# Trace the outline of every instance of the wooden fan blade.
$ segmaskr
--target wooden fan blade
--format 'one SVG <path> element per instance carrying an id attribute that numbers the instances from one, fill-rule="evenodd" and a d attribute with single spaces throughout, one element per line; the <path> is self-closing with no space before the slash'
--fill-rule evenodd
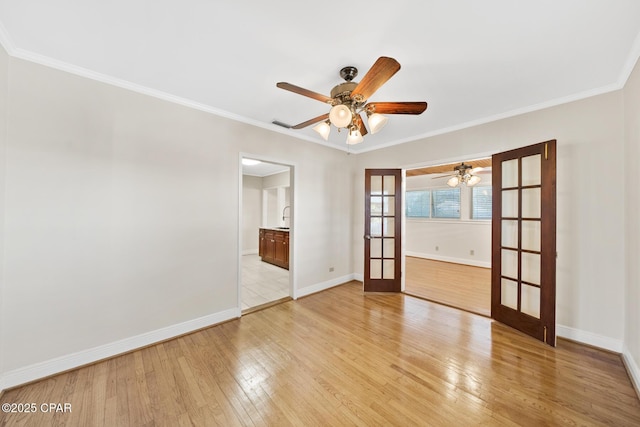
<path id="1" fill-rule="evenodd" d="M 371 113 L 388 114 L 410 114 L 417 115 L 423 113 L 427 108 L 427 102 L 374 102 L 366 105 L 366 110 Z"/>
<path id="2" fill-rule="evenodd" d="M 434 179 L 438 179 L 450 177 L 459 175 L 457 174 L 447 174 L 449 175 L 444 175 L 431 178 Z"/>
<path id="3" fill-rule="evenodd" d="M 331 103 L 333 100 L 329 97 L 297 86 L 289 83 L 284 82 L 280 82 L 275 85 L 279 88 L 286 90 L 305 96 L 327 103 Z"/>
<path id="4" fill-rule="evenodd" d="M 317 123 L 321 121 L 326 120 L 330 117 L 328 113 L 322 115 L 306 121 L 299 124 L 291 127 L 293 129 L 301 129 L 313 124 Z"/>
<path id="5" fill-rule="evenodd" d="M 357 126 L 359 130 L 361 135 L 364 137 L 368 132 L 360 115 L 358 114 L 354 116 L 354 122 L 356 126 Z"/>
<path id="6" fill-rule="evenodd" d="M 365 101 L 400 69 L 400 64 L 395 59 L 387 57 L 380 57 L 371 68 L 352 92 L 351 97 L 361 102 Z"/>

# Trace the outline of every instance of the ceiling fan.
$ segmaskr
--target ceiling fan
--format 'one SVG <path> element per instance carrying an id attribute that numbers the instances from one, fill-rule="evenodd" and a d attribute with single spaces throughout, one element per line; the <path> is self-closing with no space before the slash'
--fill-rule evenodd
<path id="1" fill-rule="evenodd" d="M 339 129 L 344 128 L 348 129 L 347 144 L 356 144 L 361 142 L 368 131 L 360 114 L 366 113 L 368 125 L 372 134 L 376 133 L 387 123 L 388 119 L 384 114 L 404 114 L 419 115 L 427 109 L 427 102 L 367 102 L 371 95 L 377 90 L 400 69 L 400 65 L 395 59 L 387 57 L 380 57 L 362 79 L 359 83 L 352 80 L 359 74 L 357 68 L 352 66 L 343 67 L 340 71 L 340 75 L 345 81 L 332 89 L 329 97 L 285 82 L 277 82 L 277 87 L 286 90 L 329 104 L 331 108 L 329 112 L 291 127 L 296 130 L 318 123 L 313 129 L 319 133 L 327 141 L 332 124 Z"/>
<path id="2" fill-rule="evenodd" d="M 435 177 L 431 179 L 440 179 L 450 177 L 447 183 L 450 187 L 455 187 L 464 182 L 467 186 L 471 187 L 477 184 L 481 181 L 481 177 L 476 174 L 483 172 L 484 168 L 480 167 L 473 168 L 472 165 L 468 165 L 463 162 L 461 164 L 454 167 L 454 173 Z"/>

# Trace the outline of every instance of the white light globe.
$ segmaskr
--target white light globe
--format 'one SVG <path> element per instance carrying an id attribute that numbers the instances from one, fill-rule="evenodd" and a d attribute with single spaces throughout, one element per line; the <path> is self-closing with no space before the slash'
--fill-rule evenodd
<path id="1" fill-rule="evenodd" d="M 329 119 L 333 125 L 339 128 L 343 128 L 348 126 L 352 120 L 352 114 L 349 108 L 343 104 L 339 104 L 331 108 L 329 115 Z"/>
<path id="2" fill-rule="evenodd" d="M 451 187 L 456 187 L 459 183 L 460 181 L 458 176 L 452 176 L 447 182 L 447 184 Z"/>
<path id="3" fill-rule="evenodd" d="M 355 128 L 350 131 L 346 141 L 348 145 L 354 145 L 363 142 L 363 137 L 358 129 Z"/>
<path id="4" fill-rule="evenodd" d="M 467 182 L 467 186 L 473 186 L 477 184 L 481 181 L 481 178 L 479 176 L 475 175 L 472 175 Z"/>
<path id="5" fill-rule="evenodd" d="M 324 121 L 312 128 L 322 136 L 324 140 L 328 140 L 328 139 L 330 132 L 330 125 L 326 122 Z"/>
<path id="6" fill-rule="evenodd" d="M 377 113 L 373 113 L 368 117 L 368 121 L 369 127 L 371 131 L 371 134 L 375 134 L 385 126 L 388 122 L 388 118 L 382 115 Z"/>

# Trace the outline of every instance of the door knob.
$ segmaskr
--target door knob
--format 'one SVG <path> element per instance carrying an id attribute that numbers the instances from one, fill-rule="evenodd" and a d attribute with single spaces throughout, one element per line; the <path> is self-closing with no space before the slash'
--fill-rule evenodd
<path id="1" fill-rule="evenodd" d="M 371 238 L 371 236 L 369 235 L 364 235 L 364 239 L 370 240 Z"/>

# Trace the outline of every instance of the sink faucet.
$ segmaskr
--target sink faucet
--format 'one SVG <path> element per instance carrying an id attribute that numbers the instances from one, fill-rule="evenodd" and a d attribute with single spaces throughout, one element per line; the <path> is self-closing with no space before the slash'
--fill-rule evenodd
<path id="1" fill-rule="evenodd" d="M 285 218 L 289 218 L 285 216 L 285 212 L 287 208 L 290 208 L 290 206 L 285 206 L 283 209 L 282 215 L 282 219 L 284 222 Z"/>

